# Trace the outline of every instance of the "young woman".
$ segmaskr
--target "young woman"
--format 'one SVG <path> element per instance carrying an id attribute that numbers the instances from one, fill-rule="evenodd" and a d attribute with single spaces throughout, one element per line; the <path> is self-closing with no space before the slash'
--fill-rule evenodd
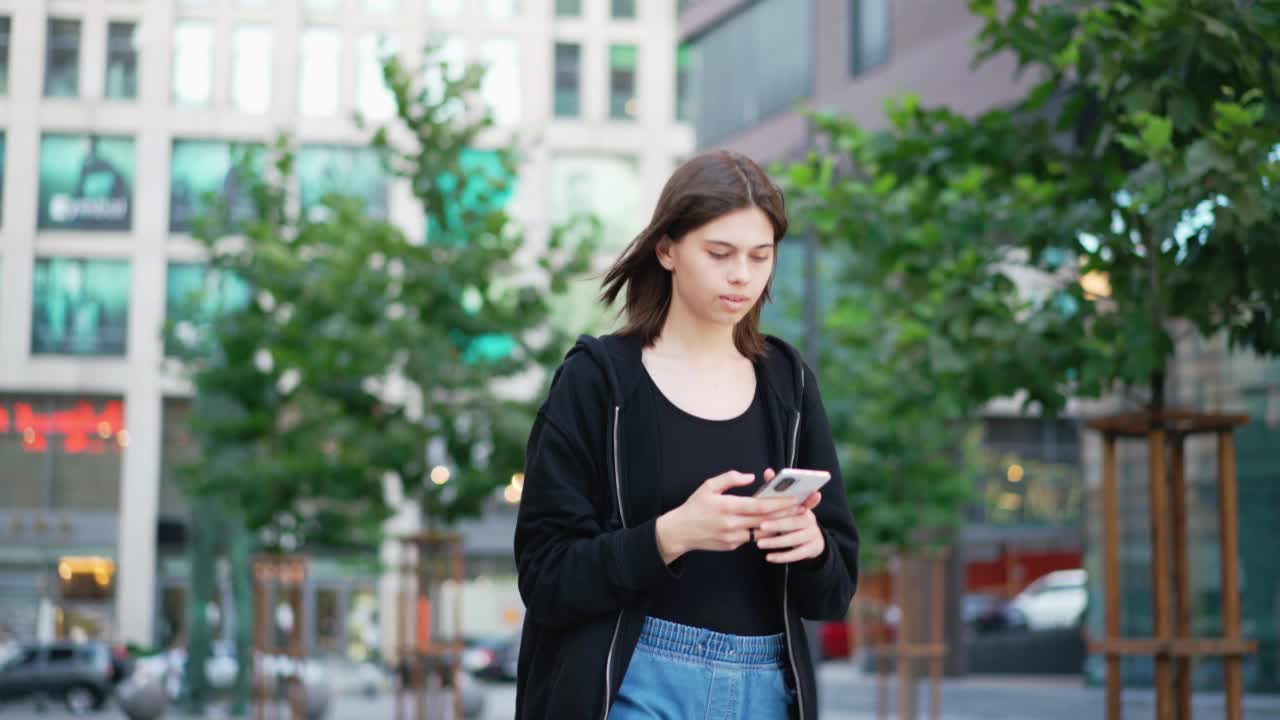
<path id="1" fill-rule="evenodd" d="M 787 222 L 782 194 L 759 167 L 741 154 L 719 151 L 696 156 L 677 170 L 664 187 L 649 226 L 635 239 L 605 277 L 602 299 L 610 304 L 624 294 L 625 328 L 615 335 L 581 339 L 562 364 L 531 432 L 515 544 L 520 589 L 526 608 L 518 670 L 517 717 L 522 719 L 615 718 L 817 718 L 814 673 L 800 619 L 843 619 L 856 586 L 858 542 L 815 376 L 789 344 L 761 334 L 758 324 Z M 833 475 L 825 487 L 802 501 L 752 498 L 751 493 L 783 467 L 820 469 Z"/>

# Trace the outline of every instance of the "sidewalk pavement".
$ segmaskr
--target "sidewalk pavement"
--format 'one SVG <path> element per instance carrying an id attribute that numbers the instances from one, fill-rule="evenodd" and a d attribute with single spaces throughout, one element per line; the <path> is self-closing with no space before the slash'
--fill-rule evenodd
<path id="1" fill-rule="evenodd" d="M 1105 694 L 1102 688 L 1085 686 L 1081 678 L 1056 676 L 970 676 L 944 679 L 941 690 L 942 706 L 941 720 L 1102 720 L 1105 716 Z M 866 675 L 845 662 L 825 663 L 819 670 L 821 720 L 876 720 L 877 681 L 875 675 Z M 1280 720 L 1280 695 L 1250 695 L 1245 698 L 1244 720 Z M 1154 691 L 1136 688 L 1123 691 L 1125 718 L 1144 719 L 1155 716 Z M 1193 715 L 1198 720 L 1219 720 L 1225 716 L 1222 692 L 1197 692 L 1193 700 Z M 921 718 L 928 718 L 929 692 L 927 683 L 921 683 L 918 704 Z M 891 679 L 886 683 L 891 711 L 896 708 L 896 684 Z"/>

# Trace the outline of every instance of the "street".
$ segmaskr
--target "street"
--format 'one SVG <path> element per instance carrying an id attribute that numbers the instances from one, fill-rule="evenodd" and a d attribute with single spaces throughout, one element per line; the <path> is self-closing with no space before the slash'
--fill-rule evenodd
<path id="1" fill-rule="evenodd" d="M 1075 677 L 1000 677 L 984 676 L 944 680 L 942 692 L 943 707 L 942 720 L 1094 720 L 1104 718 L 1103 689 L 1086 687 Z M 848 665 L 830 662 L 820 670 L 822 715 L 823 720 L 875 720 L 876 683 L 874 678 L 856 674 Z M 331 720 L 372 720 L 395 717 L 390 695 L 368 697 L 357 694 L 339 695 L 330 716 Z M 515 694 L 514 684 L 485 684 L 486 702 L 482 720 L 508 720 L 512 717 Z M 1246 696 L 1244 717 L 1248 720 L 1280 720 L 1280 696 Z M 17 720 L 70 720 L 71 716 L 61 706 L 53 705 L 44 713 L 35 713 L 29 704 L 0 707 L 0 716 Z M 1136 720 L 1154 717 L 1153 695 L 1149 689 L 1135 689 L 1124 692 L 1125 716 Z M 1221 693 L 1197 693 L 1194 702 L 1196 719 L 1215 720 L 1224 717 Z M 919 716 L 927 718 L 928 696 L 927 687 L 922 687 Z M 92 716 L 104 720 L 124 720 L 117 709 Z M 888 683 L 891 702 L 895 692 L 893 684 Z M 226 715 L 210 713 L 207 717 L 218 718 Z"/>

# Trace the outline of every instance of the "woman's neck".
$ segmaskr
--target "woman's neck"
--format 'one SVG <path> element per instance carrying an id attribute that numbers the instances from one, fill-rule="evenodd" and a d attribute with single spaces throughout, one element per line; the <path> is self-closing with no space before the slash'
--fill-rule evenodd
<path id="1" fill-rule="evenodd" d="M 659 336 L 654 340 L 653 348 L 659 355 L 679 357 L 695 363 L 715 364 L 740 359 L 733 337 L 734 326 L 703 322 L 674 298 Z"/>

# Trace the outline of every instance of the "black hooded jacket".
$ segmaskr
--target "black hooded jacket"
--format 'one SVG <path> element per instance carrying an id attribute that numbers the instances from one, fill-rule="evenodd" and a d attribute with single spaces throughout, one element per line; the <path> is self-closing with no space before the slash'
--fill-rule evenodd
<path id="1" fill-rule="evenodd" d="M 656 397 L 643 378 L 639 338 L 613 335 L 600 338 L 583 336 L 565 358 L 535 421 L 526 451 L 525 478 L 515 537 L 519 589 L 527 609 L 519 654 L 516 717 L 525 720 L 603 719 L 613 701 L 639 638 L 651 588 L 679 570 L 679 560 L 670 568 L 662 562 L 655 538 L 659 510 Z M 828 422 L 814 374 L 789 344 L 768 336 L 768 351 L 760 366 L 770 435 L 770 466 L 821 469 L 833 473 L 815 513 L 827 546 L 820 558 L 778 567 L 776 578 L 784 614 L 789 682 L 799 695 L 793 714 L 801 720 L 817 719 L 814 670 L 800 619 L 843 619 L 856 587 L 858 538 L 845 495 Z"/>

